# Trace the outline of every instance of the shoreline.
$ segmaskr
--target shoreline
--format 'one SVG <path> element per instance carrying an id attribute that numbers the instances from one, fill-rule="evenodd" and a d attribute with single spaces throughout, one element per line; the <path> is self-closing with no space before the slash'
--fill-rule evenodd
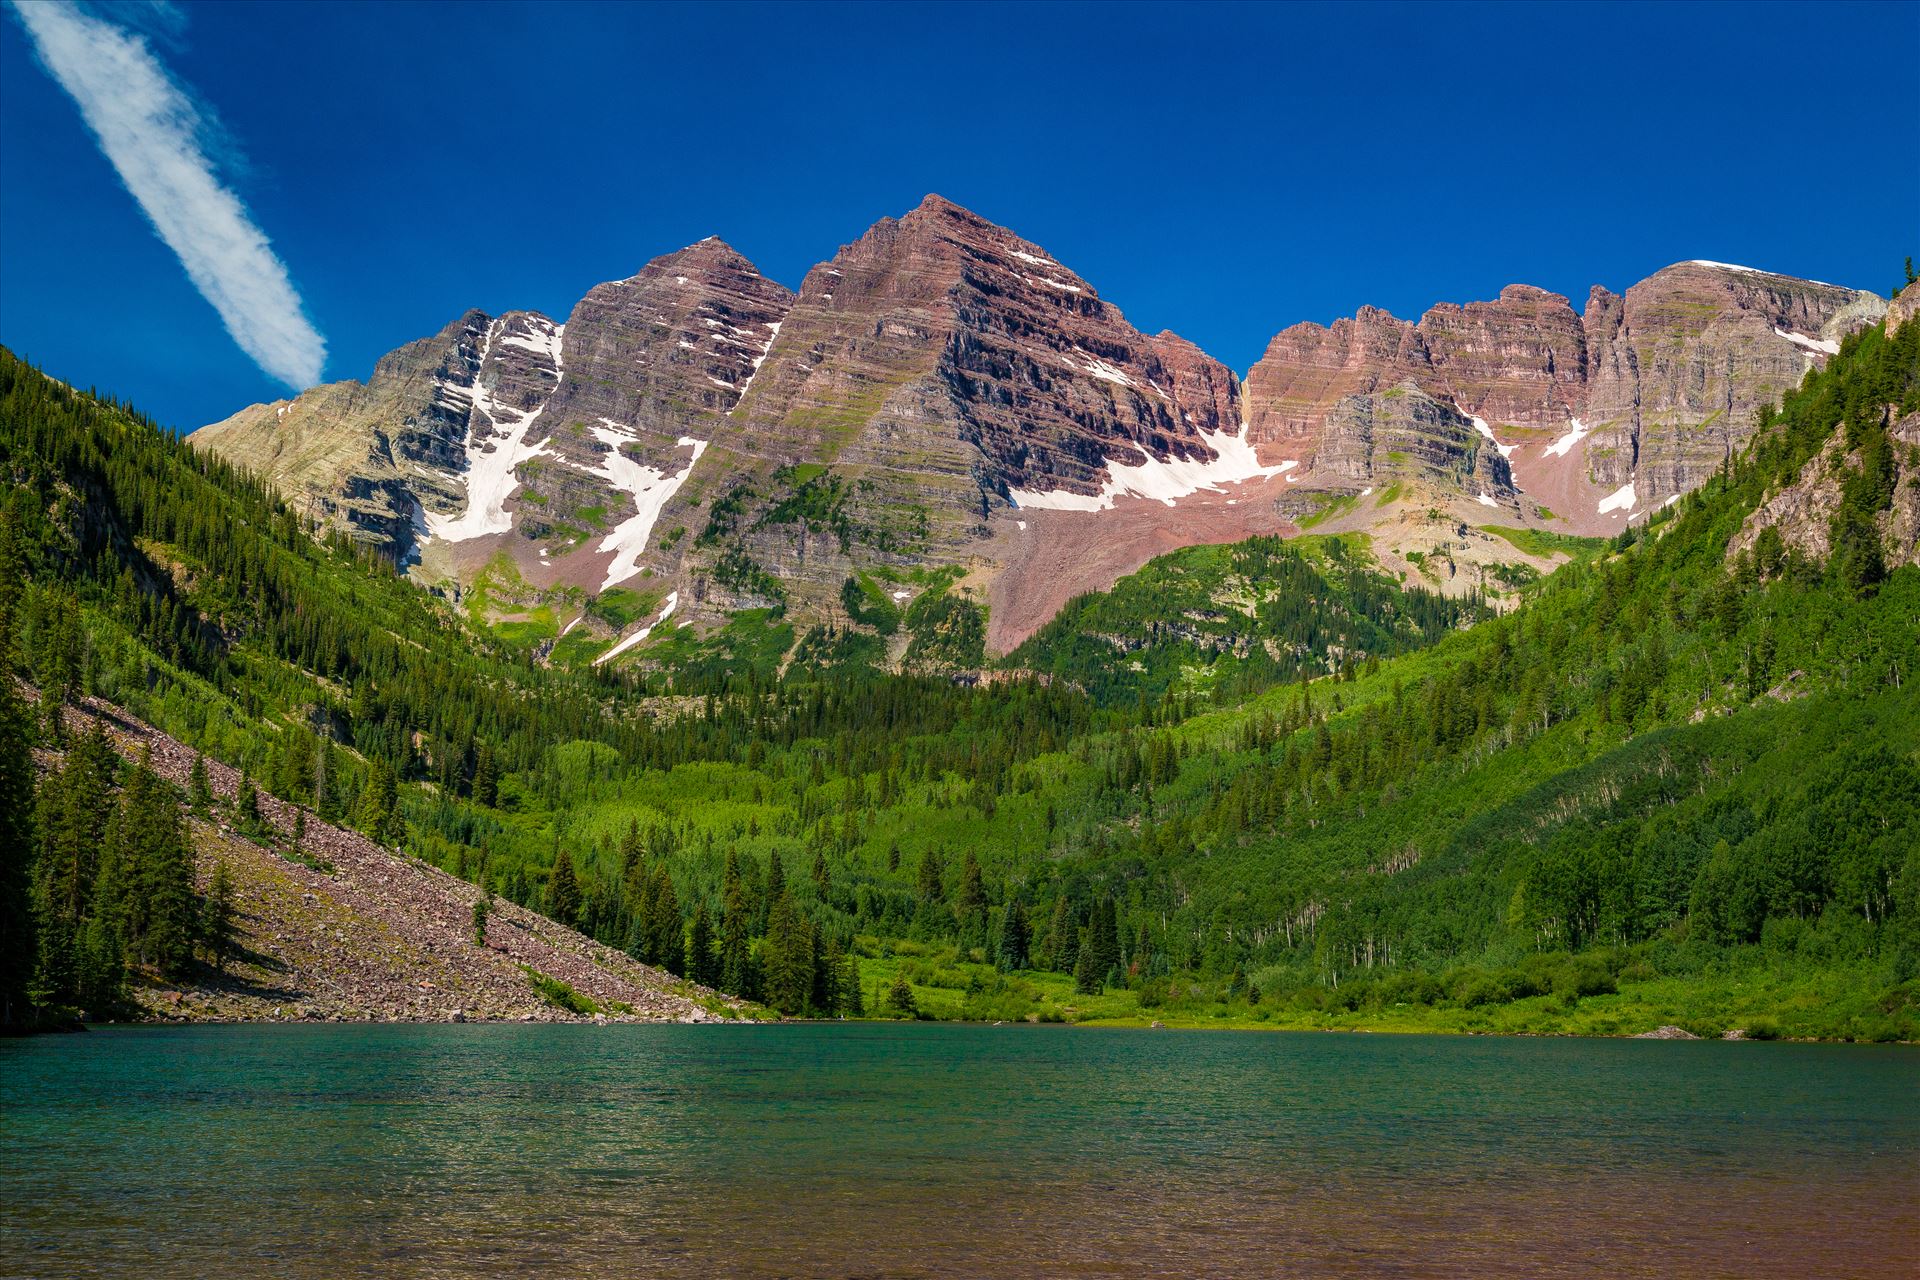
<path id="1" fill-rule="evenodd" d="M 575 1016 L 556 1009 L 548 1016 L 449 1018 L 348 1018 L 333 1016 L 138 1018 L 81 1021 L 65 1027 L 47 1029 L 39 1034 L 70 1034 L 113 1028 L 171 1028 L 273 1026 L 565 1026 L 588 1027 L 641 1026 L 812 1027 L 902 1025 L 931 1027 L 1040 1028 L 1095 1032 L 1104 1031 L 1382 1035 L 1512 1039 L 1561 1039 L 1668 1042 L 1887 1046 L 1912 1048 L 1920 1045 L 1914 1040 L 1870 1040 L 1777 1035 L 1756 1036 L 1731 1032 L 1715 1036 L 1701 1036 L 1669 1024 L 1643 1032 L 1607 1032 L 1564 1030 L 1498 1030 L 1427 1025 L 1381 1024 L 1342 1026 L 1286 1025 L 1240 1019 L 1222 1022 L 1109 1020 L 1069 1021 L 876 1018 L 872 1017 L 820 1019 L 796 1018 L 713 1017 L 683 1020 L 601 1015 Z"/>

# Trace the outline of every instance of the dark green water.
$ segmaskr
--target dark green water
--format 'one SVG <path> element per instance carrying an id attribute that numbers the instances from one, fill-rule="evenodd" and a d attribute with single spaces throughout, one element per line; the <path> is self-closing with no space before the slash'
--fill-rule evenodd
<path id="1" fill-rule="evenodd" d="M 745 1028 L 516 1026 L 134 1028 L 0 1043 L 0 1273 L 42 1276 L 651 1275 L 1914 1275 L 1920 1217 L 1920 1056 L 1909 1048 L 871 1025 Z"/>

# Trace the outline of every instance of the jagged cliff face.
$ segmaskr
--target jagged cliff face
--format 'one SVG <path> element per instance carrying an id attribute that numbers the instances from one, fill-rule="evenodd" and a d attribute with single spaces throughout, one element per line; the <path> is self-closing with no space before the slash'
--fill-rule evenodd
<path id="1" fill-rule="evenodd" d="M 1315 528 L 1369 531 L 1386 566 L 1424 574 L 1443 555 L 1445 590 L 1487 589 L 1486 570 L 1515 560 L 1513 546 L 1478 532 L 1479 523 L 1605 533 L 1700 482 L 1746 434 L 1754 412 L 1886 307 L 1873 295 L 1716 264 L 1681 263 L 1617 295 L 1596 287 L 1582 315 L 1561 295 L 1513 284 L 1494 301 L 1434 306 L 1416 324 L 1370 307 L 1329 327 L 1301 324 L 1280 332 L 1245 381 L 1179 336 L 1138 332 L 1092 285 L 1041 247 L 934 195 L 903 217 L 884 219 L 789 291 L 713 238 L 590 291 L 561 324 L 532 312 L 468 315 L 383 359 L 366 384 L 339 383 L 245 411 L 195 434 L 195 442 L 262 471 L 303 509 L 405 559 L 419 578 L 458 592 L 485 587 L 490 609 L 559 601 L 566 624 L 606 629 L 581 603 L 616 586 L 638 593 L 626 642 L 663 623 L 714 623 L 738 608 L 779 603 L 802 622 L 840 619 L 843 583 L 857 576 L 904 604 L 928 568 L 951 567 L 989 612 L 989 648 L 1012 648 L 1075 593 L 1102 588 L 1154 555 L 1186 545 Z"/>
<path id="2" fill-rule="evenodd" d="M 1324 423 L 1343 398 L 1407 382 L 1448 401 L 1480 424 L 1509 459 L 1521 490 L 1538 496 L 1576 532 L 1603 532 L 1696 486 L 1751 434 L 1755 413 L 1837 349 L 1840 338 L 1884 315 L 1885 302 L 1870 294 L 1723 264 L 1691 262 L 1667 268 L 1617 295 L 1596 286 L 1582 316 L 1562 296 L 1519 284 L 1507 287 L 1495 302 L 1436 306 L 1414 324 L 1370 308 L 1329 328 L 1303 323 L 1280 333 L 1247 378 L 1251 436 L 1262 445 L 1306 456 L 1318 471 Z"/>
<path id="3" fill-rule="evenodd" d="M 1231 371 L 1175 335 L 1144 336 L 1078 275 L 1037 246 L 936 196 L 899 220 L 887 219 L 809 274 L 760 375 L 715 444 L 734 469 L 722 477 L 722 517 L 708 517 L 679 570 L 703 606 L 765 603 L 765 571 L 783 582 L 835 587 L 864 564 L 896 569 L 931 563 L 991 568 L 1005 557 L 996 532 L 1015 508 L 1104 511 L 1132 492 L 1161 497 L 1191 491 L 1198 475 L 1251 463 L 1240 441 L 1237 381 Z"/>

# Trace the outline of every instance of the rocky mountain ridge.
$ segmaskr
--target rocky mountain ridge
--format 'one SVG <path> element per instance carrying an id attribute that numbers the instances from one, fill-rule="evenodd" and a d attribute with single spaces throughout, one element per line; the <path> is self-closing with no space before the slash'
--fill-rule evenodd
<path id="1" fill-rule="evenodd" d="M 1484 590 L 1515 547 L 1471 532 L 1482 524 L 1606 534 L 1699 484 L 1750 431 L 1753 414 L 1887 308 L 1875 295 L 1713 262 L 1678 263 L 1616 295 L 1596 286 L 1581 314 L 1561 295 L 1513 284 L 1491 302 L 1435 305 L 1416 323 L 1370 307 L 1332 325 L 1283 329 L 1244 379 L 1174 333 L 1145 334 L 1046 250 L 935 195 L 902 217 L 883 219 L 788 291 L 716 238 L 655 260 L 629 279 L 596 286 L 561 324 L 532 312 L 468 315 L 381 360 L 367 383 L 334 383 L 201 429 L 194 443 L 262 471 L 301 508 L 397 555 L 421 581 L 469 599 L 486 620 L 551 618 L 554 635 L 603 662 L 688 625 L 704 630 L 745 608 L 772 607 L 812 624 L 857 625 L 850 590 L 905 608 L 922 594 L 950 592 L 985 611 L 988 649 L 1009 650 L 1078 592 L 1099 589 L 1167 549 L 1316 526 L 1371 534 L 1385 568 L 1431 573 L 1422 549 L 1451 547 L 1443 590 Z M 588 607 L 617 587 L 620 609 Z M 888 657 L 899 660 L 909 639 L 892 633 Z"/>

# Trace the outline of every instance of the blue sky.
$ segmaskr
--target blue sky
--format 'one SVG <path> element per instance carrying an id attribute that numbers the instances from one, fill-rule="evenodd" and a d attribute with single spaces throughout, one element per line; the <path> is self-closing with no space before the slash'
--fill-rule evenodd
<path id="1" fill-rule="evenodd" d="M 324 378 L 365 377 L 378 356 L 473 307 L 565 313 L 588 287 L 709 234 L 719 234 L 787 285 L 877 220 L 937 191 L 1043 244 L 1148 332 L 1171 327 L 1243 372 L 1277 330 L 1302 318 L 1326 322 L 1370 302 L 1405 316 L 1525 280 L 1583 300 L 1594 282 L 1619 290 L 1671 261 L 1702 256 L 1886 291 L 1920 238 L 1920 6 L 1910 4 L 1583 6 L 761 6 L 186 4 L 167 10 L 100 4 L 92 15 L 146 31 L 154 54 L 215 126 L 202 139 L 219 184 L 268 240 L 308 325 L 325 340 Z M 286 391 L 239 343 L 114 171 L 69 93 L 37 61 L 27 22 L 13 9 L 0 22 L 0 340 L 64 379 L 120 393 L 169 425 L 187 429 Z M 281 370 L 319 361 L 293 313 Z M 280 304 L 272 282 L 232 304 L 257 320 Z"/>

